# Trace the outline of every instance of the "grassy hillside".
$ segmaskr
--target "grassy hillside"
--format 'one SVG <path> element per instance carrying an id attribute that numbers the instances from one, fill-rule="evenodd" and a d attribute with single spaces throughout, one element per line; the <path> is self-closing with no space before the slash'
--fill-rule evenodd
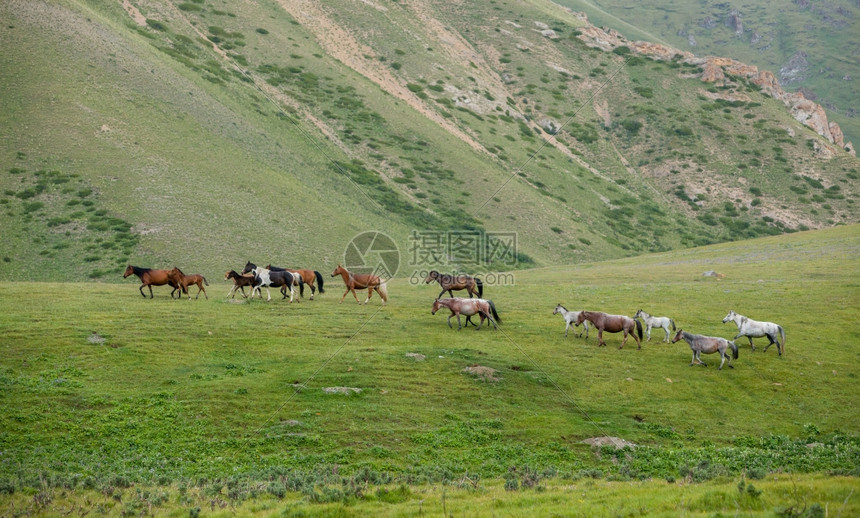
<path id="1" fill-rule="evenodd" d="M 364 230 L 385 230 L 407 251 L 411 231 L 517 232 L 520 267 L 580 262 L 855 222 L 859 171 L 857 159 L 839 151 L 829 160 L 815 151 L 821 139 L 789 117 L 782 105 L 741 82 L 718 90 L 694 77 L 697 71 L 674 62 L 656 62 L 586 48 L 575 36 L 584 22 L 554 5 L 541 2 L 399 3 L 254 3 L 237 10 L 230 2 L 211 1 L 102 3 L 68 0 L 60 2 L 4 2 L 0 66 L 15 73 L 0 75 L 0 125 L 6 129 L 0 147 L 0 229 L 4 237 L 0 278 L 11 280 L 117 280 L 126 262 L 157 267 L 174 265 L 210 274 L 249 260 L 315 267 L 337 263 L 351 237 Z M 499 265 L 449 260 L 438 268 L 497 269 Z"/>
<path id="2" fill-rule="evenodd" d="M 860 142 L 860 123 L 857 118 L 855 85 L 860 73 L 860 65 L 852 58 L 860 49 L 857 22 L 860 6 L 850 1 L 833 1 L 715 2 L 674 2 L 664 5 L 598 0 L 589 1 L 563 0 L 558 3 L 586 13 L 595 25 L 612 27 L 634 39 L 665 42 L 675 47 L 702 55 L 728 56 L 773 72 L 788 91 L 802 90 L 807 97 L 827 108 L 829 118 L 839 124 L 846 135 L 846 141 Z"/>
<path id="3" fill-rule="evenodd" d="M 301 303 L 224 301 L 227 285 L 210 277 L 210 300 L 172 301 L 163 287 L 152 300 L 141 298 L 132 279 L 125 284 L 4 283 L 0 300 L 0 326 L 6 330 L 0 357 L 0 396 L 7 411 L 0 416 L 0 485 L 5 505 L 47 511 L 65 501 L 58 491 L 72 489 L 81 508 L 100 504 L 130 512 L 147 508 L 237 505 L 263 497 L 270 507 L 283 497 L 313 506 L 315 502 L 418 502 L 425 483 L 479 488 L 467 500 L 505 488 L 531 494 L 530 487 L 546 486 L 567 503 L 578 497 L 566 484 L 588 491 L 604 491 L 582 480 L 697 482 L 717 479 L 719 497 L 701 510 L 724 510 L 725 484 L 745 479 L 759 488 L 768 474 L 826 473 L 851 475 L 841 486 L 799 478 L 805 497 L 790 493 L 791 478 L 777 477 L 764 499 L 741 502 L 751 512 L 772 511 L 778 506 L 844 501 L 856 509 L 858 451 L 856 327 L 860 237 L 857 225 L 596 263 L 516 272 L 513 286 L 488 286 L 485 295 L 495 301 L 503 321 L 501 331 L 450 330 L 443 314 L 429 315 L 435 287 L 392 280 L 389 306 L 337 304 L 342 284 L 332 279 L 322 297 Z M 786 326 L 786 355 L 750 350 L 743 340 L 735 368 L 691 367 L 687 345 L 652 342 L 619 350 L 620 336 L 606 334 L 609 347 L 597 348 L 595 338 L 563 337 L 563 322 L 551 309 L 557 304 L 632 315 L 638 308 L 673 317 L 679 327 L 693 332 L 732 338 L 735 325 L 720 322 L 729 309 Z M 590 447 L 584 439 L 613 436 L 639 445 L 617 452 L 612 446 Z M 646 509 L 681 509 L 656 497 L 638 504 Z M 725 274 L 722 280 L 701 276 L 706 269 Z M 659 482 L 657 494 L 679 494 Z M 84 502 L 91 490 L 105 496 Z"/>

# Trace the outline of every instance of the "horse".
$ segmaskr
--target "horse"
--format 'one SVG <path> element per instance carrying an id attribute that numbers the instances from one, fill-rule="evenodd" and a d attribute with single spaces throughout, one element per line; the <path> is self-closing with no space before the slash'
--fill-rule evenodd
<path id="1" fill-rule="evenodd" d="M 356 289 L 368 289 L 368 295 L 364 303 L 366 305 L 372 296 L 373 291 L 376 291 L 382 299 L 382 305 L 384 306 L 388 300 L 387 285 L 379 276 L 371 274 L 355 274 L 350 272 L 339 264 L 333 272 L 331 276 L 341 275 L 347 288 L 341 299 L 340 303 L 342 303 L 346 295 L 351 291 L 357 303 L 361 304 L 356 294 Z"/>
<path id="2" fill-rule="evenodd" d="M 127 267 L 123 276 L 125 278 L 133 274 L 139 277 L 142 284 L 139 288 L 141 295 L 145 298 L 143 287 L 148 287 L 150 292 L 150 298 L 154 297 L 152 290 L 152 285 L 159 286 L 166 284 L 172 286 L 171 299 L 178 288 L 179 284 L 173 281 L 169 276 L 170 270 L 164 269 L 155 269 L 133 266 L 129 264 Z"/>
<path id="3" fill-rule="evenodd" d="M 721 370 L 726 360 L 729 359 L 729 367 L 733 369 L 732 360 L 726 352 L 727 348 L 731 348 L 733 353 L 732 357 L 736 360 L 739 356 L 738 346 L 733 342 L 720 337 L 712 337 L 692 334 L 679 329 L 671 343 L 676 343 L 682 338 L 688 342 L 693 353 L 690 365 L 691 367 L 697 362 L 706 367 L 707 365 L 700 358 L 700 353 L 711 354 L 709 353 L 719 352 L 721 359 L 719 370 Z"/>
<path id="4" fill-rule="evenodd" d="M 188 294 L 189 300 L 191 299 L 190 294 L 188 291 L 188 286 L 195 285 L 198 287 L 198 292 L 195 299 L 199 298 L 201 290 L 208 301 L 208 296 L 203 286 L 209 284 L 205 277 L 199 274 L 185 275 L 181 270 L 175 267 L 168 274 L 174 282 L 178 283 L 181 288 L 180 297 L 182 292 Z"/>
<path id="5" fill-rule="evenodd" d="M 769 347 L 775 343 L 777 345 L 779 356 L 783 354 L 785 343 L 785 333 L 783 327 L 771 322 L 761 322 L 750 319 L 747 317 L 736 313 L 731 309 L 722 321 L 724 324 L 732 320 L 738 327 L 738 334 L 732 340 L 736 340 L 740 337 L 745 336 L 748 338 L 751 348 L 754 352 L 753 338 L 766 336 L 770 341 L 763 351 L 766 352 Z M 776 339 L 778 334 L 781 338 L 782 342 Z"/>
<path id="6" fill-rule="evenodd" d="M 552 314 L 557 314 L 561 313 L 563 317 L 566 322 L 565 333 L 565 337 L 567 337 L 569 329 L 572 323 L 576 321 L 581 311 L 569 311 L 560 304 L 558 304 L 554 310 Z M 583 323 L 585 331 L 585 338 L 588 338 L 589 331 L 589 327 L 586 320 Z M 576 337 L 581 337 L 583 333 L 579 333 Z"/>
<path id="7" fill-rule="evenodd" d="M 248 298 L 244 291 L 244 287 L 249 286 L 253 287 L 255 280 L 255 276 L 252 274 L 248 275 L 248 274 L 243 275 L 238 273 L 234 270 L 226 271 L 224 281 L 233 280 L 233 285 L 227 295 L 228 298 L 235 298 L 235 292 L 238 287 L 241 291 L 243 298 Z"/>
<path id="8" fill-rule="evenodd" d="M 471 299 L 473 295 L 477 298 L 482 297 L 483 289 L 483 282 L 478 278 L 463 274 L 457 275 L 445 274 L 441 274 L 437 271 L 431 270 L 425 279 L 425 283 L 428 284 L 435 280 L 443 288 L 437 298 L 442 297 L 445 291 L 448 291 L 450 297 L 454 297 L 452 291 L 457 290 L 466 290 Z"/>
<path id="9" fill-rule="evenodd" d="M 476 330 L 480 329 L 483 325 L 485 318 L 497 329 L 501 320 L 492 301 L 478 298 L 474 299 L 470 298 L 452 298 L 445 299 L 436 299 L 433 304 L 431 314 L 434 315 L 440 308 L 445 307 L 452 311 L 447 320 L 449 327 L 452 328 L 451 319 L 455 314 L 458 319 L 458 330 L 462 330 L 460 315 L 470 316 L 477 314 L 481 317 L 480 325 L 476 326 Z"/>
<path id="10" fill-rule="evenodd" d="M 292 291 L 295 287 L 299 287 L 299 294 L 303 299 L 304 287 L 304 283 L 302 279 L 300 282 L 300 276 L 296 274 L 294 270 L 289 270 L 285 268 L 279 267 L 273 267 L 269 265 L 264 268 L 273 272 L 289 272 L 292 276 L 292 280 L 293 284 L 289 287 Z M 283 285 L 280 290 L 283 295 L 286 296 L 286 292 L 287 286 Z"/>
<path id="11" fill-rule="evenodd" d="M 256 290 L 262 299 L 261 288 L 266 287 L 268 296 L 267 301 L 271 300 L 269 287 L 288 287 L 290 292 L 290 304 L 294 299 L 294 291 L 295 277 L 288 271 L 275 272 L 255 265 L 248 260 L 241 274 L 253 272 L 255 276 L 255 281 L 252 287 L 251 298 L 253 298 L 253 294 Z M 303 288 L 303 282 L 299 276 L 298 285 Z M 286 298 L 286 290 L 282 290 L 283 298 Z"/>
<path id="12" fill-rule="evenodd" d="M 642 324 L 638 320 L 622 315 L 614 315 L 601 312 L 585 311 L 581 311 L 574 324 L 578 326 L 586 321 L 590 321 L 598 331 L 598 346 L 605 346 L 606 344 L 602 337 L 603 331 L 614 333 L 619 332 L 623 332 L 623 340 L 619 349 L 623 348 L 628 338 L 628 334 L 632 335 L 637 343 L 639 349 L 641 349 L 642 329 Z M 638 339 L 634 331 L 634 326 L 638 334 Z"/>
<path id="13" fill-rule="evenodd" d="M 321 294 L 325 293 L 323 286 L 324 282 L 321 272 L 309 269 L 293 269 L 276 267 L 270 264 L 265 267 L 268 269 L 274 271 L 287 271 L 302 278 L 304 284 L 307 284 L 311 290 L 310 300 L 314 300 L 316 289 L 314 282 L 318 283 L 320 295 Z M 300 294 L 303 298 L 303 284 L 300 291 Z"/>
<path id="14" fill-rule="evenodd" d="M 666 317 L 654 317 L 645 312 L 641 309 L 639 309 L 633 318 L 636 319 L 642 318 L 646 326 L 645 333 L 647 337 L 647 341 L 651 341 L 651 331 L 652 327 L 661 328 L 665 330 L 665 337 L 664 342 L 669 343 L 670 341 L 670 332 L 669 327 L 671 326 L 673 332 L 676 329 L 674 321 L 670 318 Z"/>

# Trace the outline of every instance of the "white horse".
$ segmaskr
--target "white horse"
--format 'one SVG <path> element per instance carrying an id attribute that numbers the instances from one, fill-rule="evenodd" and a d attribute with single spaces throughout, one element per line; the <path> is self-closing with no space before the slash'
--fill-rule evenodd
<path id="1" fill-rule="evenodd" d="M 646 326 L 646 332 L 647 340 L 651 341 L 651 331 L 652 327 L 665 329 L 665 337 L 664 342 L 669 343 L 670 341 L 670 325 L 673 332 L 676 329 L 674 321 L 670 318 L 666 317 L 654 317 L 645 312 L 641 308 L 635 314 L 634 319 L 642 318 Z"/>
<path id="2" fill-rule="evenodd" d="M 566 323 L 565 332 L 565 337 L 569 336 L 568 335 L 569 327 L 576 322 L 577 318 L 579 317 L 580 311 L 569 311 L 560 304 L 558 304 L 554 310 L 553 314 L 561 313 Z M 588 338 L 589 327 L 586 320 L 583 324 L 585 331 L 585 338 Z M 581 337 L 582 333 L 580 332 L 576 337 Z"/>
<path id="3" fill-rule="evenodd" d="M 765 353 L 769 347 L 775 343 L 777 346 L 780 357 L 784 351 L 785 341 L 785 336 L 784 329 L 780 326 L 771 322 L 763 322 L 752 320 L 745 316 L 736 313 L 731 309 L 722 321 L 724 324 L 732 320 L 738 327 L 738 333 L 733 340 L 743 336 L 748 337 L 751 348 L 754 352 L 753 337 L 767 337 L 770 342 L 764 349 Z M 781 337 L 781 343 L 776 337 Z"/>

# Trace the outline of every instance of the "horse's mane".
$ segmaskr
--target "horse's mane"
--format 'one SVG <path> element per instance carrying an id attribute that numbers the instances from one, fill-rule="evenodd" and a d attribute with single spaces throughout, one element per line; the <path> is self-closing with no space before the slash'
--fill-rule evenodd
<path id="1" fill-rule="evenodd" d="M 133 266 L 132 264 L 132 268 L 135 275 L 141 275 L 152 270 L 151 268 Z"/>
<path id="2" fill-rule="evenodd" d="M 177 267 L 174 266 L 174 268 L 179 274 L 184 275 L 185 275 L 184 272 Z"/>

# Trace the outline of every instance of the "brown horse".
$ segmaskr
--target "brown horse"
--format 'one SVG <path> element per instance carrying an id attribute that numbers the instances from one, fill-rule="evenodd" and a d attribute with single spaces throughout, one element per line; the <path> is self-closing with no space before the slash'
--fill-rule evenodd
<path id="1" fill-rule="evenodd" d="M 133 274 L 139 277 L 142 284 L 139 288 L 141 295 L 145 298 L 143 287 L 148 287 L 150 292 L 150 298 L 153 298 L 152 286 L 170 285 L 173 289 L 171 293 L 171 299 L 173 295 L 180 286 L 177 282 L 173 281 L 169 276 L 170 270 L 164 269 L 155 269 L 133 266 L 129 264 L 127 267 L 123 276 L 125 278 Z"/>
<path id="2" fill-rule="evenodd" d="M 378 276 L 371 274 L 353 274 L 339 264 L 333 272 L 331 276 L 341 275 L 347 288 L 340 302 L 342 303 L 346 295 L 351 291 L 358 303 L 361 304 L 356 294 L 356 289 L 368 289 L 368 294 L 367 298 L 364 302 L 365 305 L 371 299 L 374 289 L 382 299 L 384 306 L 388 299 L 386 282 Z"/>
<path id="3" fill-rule="evenodd" d="M 721 359 L 719 370 L 721 370 L 726 360 L 729 359 L 729 367 L 733 368 L 732 361 L 727 352 L 728 347 L 732 350 L 732 357 L 736 360 L 739 356 L 738 346 L 733 342 L 720 337 L 713 337 L 701 335 L 695 335 L 679 329 L 671 343 L 675 343 L 683 338 L 690 346 L 692 353 L 691 367 L 697 362 L 703 366 L 708 366 L 700 358 L 701 353 L 711 354 L 709 353 L 719 352 Z"/>
<path id="4" fill-rule="evenodd" d="M 235 298 L 235 292 L 237 288 L 241 289 L 242 296 L 247 299 L 247 296 L 244 291 L 244 287 L 248 286 L 253 288 L 255 281 L 255 277 L 253 274 L 241 275 L 233 270 L 231 270 L 227 272 L 226 271 L 224 281 L 233 280 L 234 285 L 228 293 L 227 295 L 228 299 L 232 294 L 232 298 Z"/>
<path id="5" fill-rule="evenodd" d="M 307 269 L 296 269 L 282 268 L 270 265 L 266 266 L 266 268 L 272 271 L 286 271 L 301 277 L 303 281 L 303 284 L 307 284 L 311 290 L 310 300 L 313 300 L 316 290 L 314 283 L 315 281 L 318 285 L 320 294 L 325 293 L 323 285 L 324 285 L 324 281 L 320 272 L 318 271 Z M 299 295 L 303 297 L 303 292 L 304 286 L 302 285 Z"/>
<path id="6" fill-rule="evenodd" d="M 458 330 L 462 329 L 460 315 L 470 316 L 477 314 L 481 317 L 480 325 L 476 326 L 476 330 L 480 329 L 484 322 L 485 318 L 497 329 L 501 320 L 492 301 L 478 298 L 474 299 L 470 298 L 452 298 L 445 299 L 436 299 L 433 304 L 431 312 L 434 315 L 440 308 L 444 307 L 452 311 L 447 320 L 449 327 L 452 328 L 451 317 L 456 315 L 458 319 Z"/>
<path id="7" fill-rule="evenodd" d="M 198 292 L 195 299 L 199 298 L 201 290 L 208 301 L 208 296 L 203 286 L 209 284 L 205 277 L 199 274 L 185 275 L 181 270 L 175 267 L 168 274 L 173 282 L 176 282 L 181 288 L 181 293 L 187 293 L 189 300 L 191 299 L 190 294 L 188 291 L 188 286 L 195 285 L 198 287 Z"/>
<path id="8" fill-rule="evenodd" d="M 428 273 L 424 283 L 428 284 L 435 280 L 440 284 L 443 289 L 437 297 L 441 298 L 445 291 L 448 291 L 450 297 L 453 297 L 452 290 L 467 290 L 470 299 L 473 295 L 477 298 L 482 298 L 483 284 L 480 279 L 463 274 L 457 275 L 445 274 L 441 274 L 437 271 L 433 270 Z"/>
<path id="9" fill-rule="evenodd" d="M 603 331 L 614 333 L 623 332 L 623 340 L 619 349 L 623 348 L 628 338 L 628 334 L 632 335 L 637 343 L 639 349 L 641 349 L 641 340 L 643 336 L 642 326 L 641 322 L 632 318 L 622 315 L 614 315 L 601 312 L 582 311 L 574 324 L 578 326 L 587 320 L 593 324 L 598 330 L 598 346 L 605 346 L 606 344 L 602 337 Z M 634 327 L 638 333 L 638 339 L 634 331 Z"/>

